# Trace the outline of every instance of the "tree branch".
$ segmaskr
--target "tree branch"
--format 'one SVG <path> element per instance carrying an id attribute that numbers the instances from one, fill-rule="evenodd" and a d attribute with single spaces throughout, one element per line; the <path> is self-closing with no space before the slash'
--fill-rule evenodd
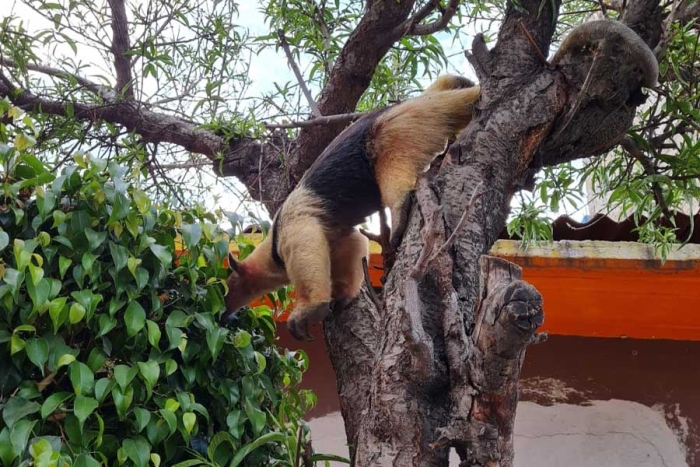
<path id="1" fill-rule="evenodd" d="M 365 13 L 357 26 L 348 38 L 338 57 L 327 82 L 318 99 L 318 107 L 321 115 L 334 115 L 354 112 L 358 101 L 371 82 L 376 67 L 391 47 L 404 33 L 397 34 L 394 29 L 406 20 L 413 8 L 414 0 L 397 1 L 383 1 L 369 2 Z M 316 125 L 302 129 L 297 140 L 297 158 L 290 163 L 290 175 L 297 180 L 325 148 L 345 126 L 345 121 L 326 125 Z"/>
<path id="2" fill-rule="evenodd" d="M 70 73 L 60 69 L 38 64 L 27 64 L 26 69 L 61 79 L 67 81 L 73 80 L 82 87 L 106 100 L 113 91 L 111 87 L 102 85 L 76 74 Z M 0 58 L 0 64 L 1 64 L 10 68 L 18 69 L 20 68 L 15 61 L 7 58 Z"/>
<path id="3" fill-rule="evenodd" d="M 285 36 L 284 31 L 278 30 L 279 45 L 281 46 L 284 51 L 288 61 L 288 63 L 296 78 L 301 90 L 305 97 L 311 109 L 311 112 L 314 117 L 322 117 L 317 104 L 313 98 L 309 89 L 295 61 Z"/>
<path id="4" fill-rule="evenodd" d="M 227 147 L 223 139 L 206 130 L 199 129 L 196 124 L 177 117 L 150 111 L 134 102 L 124 101 L 102 105 L 93 105 L 79 102 L 54 100 L 37 96 L 27 90 L 19 90 L 0 72 L 0 97 L 6 97 L 14 104 L 26 111 L 42 112 L 53 115 L 68 117 L 96 122 L 101 120 L 120 125 L 126 129 L 140 134 L 145 141 L 170 143 L 178 145 L 189 151 L 205 155 L 214 161 L 219 151 L 225 151 Z"/>
<path id="5" fill-rule="evenodd" d="M 365 112 L 354 112 L 352 113 L 324 116 L 303 121 L 293 121 L 289 123 L 275 124 L 265 124 L 265 127 L 269 129 L 280 129 L 303 128 L 320 125 L 325 125 L 337 123 L 344 123 L 351 122 L 359 118 L 365 114 Z"/>
<path id="6" fill-rule="evenodd" d="M 125 4 L 125 0 L 108 0 L 112 13 L 111 25 L 113 32 L 113 36 L 111 50 L 114 56 L 114 62 L 117 81 L 116 89 L 120 93 L 127 99 L 134 100 L 133 80 L 131 66 L 131 58 L 127 53 L 131 48 Z"/>
<path id="7" fill-rule="evenodd" d="M 443 9 L 441 17 L 436 21 L 426 24 L 419 23 L 432 11 L 436 8 L 440 8 L 440 0 L 431 0 L 411 19 L 407 27 L 406 35 L 412 35 L 416 36 L 429 35 L 433 34 L 445 28 L 456 12 L 461 0 L 450 0 L 448 6 Z M 434 5 L 427 13 L 423 10 L 427 10 L 428 5 Z"/>

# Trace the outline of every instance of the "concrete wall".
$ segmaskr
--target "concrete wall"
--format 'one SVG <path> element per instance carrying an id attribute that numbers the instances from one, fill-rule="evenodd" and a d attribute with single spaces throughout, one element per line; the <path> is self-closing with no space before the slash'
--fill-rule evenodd
<path id="1" fill-rule="evenodd" d="M 552 336 L 547 342 L 530 348 L 526 356 L 521 383 L 521 397 L 516 420 L 515 435 L 517 467 L 686 467 L 700 467 L 700 426 L 700 342 L 588 338 Z M 310 356 L 311 364 L 303 383 L 318 395 L 318 405 L 308 413 L 315 451 L 348 455 L 333 372 L 323 342 L 319 339 L 303 346 Z M 281 346 L 296 348 L 300 346 L 287 336 L 284 326 L 280 326 Z M 451 465 L 458 466 L 457 458 L 453 455 Z"/>

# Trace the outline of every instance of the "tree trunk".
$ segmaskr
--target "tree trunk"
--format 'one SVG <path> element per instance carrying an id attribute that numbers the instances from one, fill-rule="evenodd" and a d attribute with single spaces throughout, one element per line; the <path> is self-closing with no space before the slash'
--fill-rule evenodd
<path id="1" fill-rule="evenodd" d="M 631 75 L 615 80 L 606 79 L 606 72 L 619 66 L 624 57 L 601 54 L 568 54 L 559 70 L 544 63 L 539 54 L 547 56 L 559 2 L 541 4 L 539 0 L 518 2 L 524 10 L 509 6 L 496 46 L 489 51 L 480 36 L 475 39 L 470 59 L 480 79 L 481 94 L 472 123 L 446 156 L 436 174 L 427 175 L 417 190 L 411 219 L 383 292 L 384 309 L 378 311 L 365 294 L 350 309 L 335 313 L 325 322 L 325 335 L 336 374 L 351 456 L 355 466 L 447 466 L 448 448 L 455 447 L 463 465 L 506 466 L 513 465 L 513 431 L 519 373 L 527 345 L 538 340 L 534 331 L 543 321 L 541 296 L 532 286 L 520 280 L 519 267 L 485 255 L 504 226 L 512 193 L 531 182 L 532 173 L 542 166 L 599 154 L 614 146 L 631 124 L 635 109 L 633 98 L 639 91 L 639 80 Z M 630 5 L 630 10 L 655 10 L 659 2 L 643 1 L 641 7 Z M 441 248 L 452 232 L 458 239 L 448 248 Z M 583 83 L 594 65 L 597 72 L 587 84 Z"/>

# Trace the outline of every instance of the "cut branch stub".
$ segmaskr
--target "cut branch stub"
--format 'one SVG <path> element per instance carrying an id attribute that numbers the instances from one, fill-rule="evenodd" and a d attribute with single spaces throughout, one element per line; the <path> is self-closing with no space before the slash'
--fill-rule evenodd
<path id="1" fill-rule="evenodd" d="M 502 459 L 504 465 L 511 465 L 513 454 L 513 444 L 512 435 L 518 396 L 517 386 L 527 345 L 534 340 L 536 330 L 543 323 L 542 298 L 539 292 L 531 285 L 521 280 L 522 272 L 521 268 L 505 260 L 489 256 L 481 256 L 482 291 L 486 293 L 478 311 L 477 324 L 472 337 L 474 345 L 469 364 L 472 383 L 479 392 L 473 399 L 472 417 L 476 421 L 494 427 L 498 430 L 498 450 L 492 460 Z"/>

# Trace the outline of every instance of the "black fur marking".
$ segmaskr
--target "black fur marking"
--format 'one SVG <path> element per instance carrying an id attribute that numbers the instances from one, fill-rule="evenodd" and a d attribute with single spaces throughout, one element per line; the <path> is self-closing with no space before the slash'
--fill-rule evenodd
<path id="1" fill-rule="evenodd" d="M 368 152 L 368 143 L 372 127 L 379 115 L 387 109 L 383 109 L 365 116 L 342 132 L 326 149 L 308 170 L 301 181 L 304 186 L 324 201 L 324 207 L 327 215 L 324 221 L 334 227 L 353 227 L 365 221 L 367 217 L 380 209 L 382 205 L 380 191 L 376 180 L 372 156 Z"/>
<path id="2" fill-rule="evenodd" d="M 272 251 L 271 253 L 273 261 L 279 266 L 284 269 L 285 268 L 285 264 L 279 253 L 278 249 L 279 241 L 279 236 L 278 232 L 281 225 L 281 215 L 279 212 L 274 221 L 271 234 L 272 236 Z"/>

